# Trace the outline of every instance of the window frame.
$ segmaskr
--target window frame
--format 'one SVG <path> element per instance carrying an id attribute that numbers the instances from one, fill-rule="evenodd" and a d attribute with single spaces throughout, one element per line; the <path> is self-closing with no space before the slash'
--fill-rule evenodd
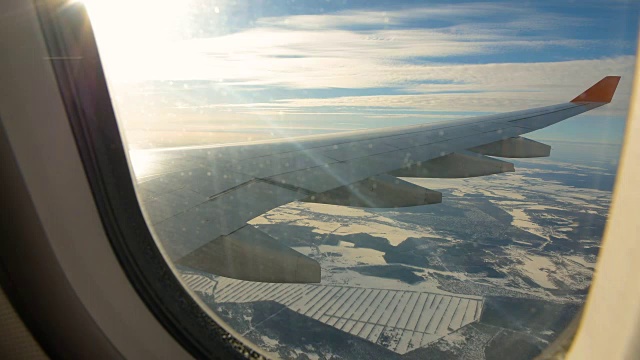
<path id="1" fill-rule="evenodd" d="M 36 2 L 36 10 L 60 93 L 90 187 L 105 231 L 115 255 L 137 293 L 164 328 L 195 358 L 261 358 L 261 354 L 231 334 L 206 313 L 175 276 L 178 276 L 165 260 L 148 227 L 138 202 L 128 162 L 90 22 L 86 9 L 81 3 L 70 4 L 64 1 L 44 1 Z"/>
<path id="2" fill-rule="evenodd" d="M 145 303 L 167 330 L 187 349 L 196 357 L 245 356 L 258 357 L 258 353 L 230 334 L 206 314 L 175 277 L 172 268 L 167 265 L 150 233 L 139 206 L 111 101 L 86 12 L 79 6 L 69 6 L 57 0 L 54 5 L 38 1 L 37 11 L 51 58 L 70 59 L 76 57 L 84 59 L 79 64 L 66 61 L 59 62 L 53 61 L 53 67 L 88 180 L 106 232 L 116 255 L 130 280 Z M 563 341 L 562 352 L 571 344 L 576 327 L 570 327 L 546 349 L 556 348 L 559 341 Z M 587 303 L 592 302 L 594 295 L 593 287 L 599 287 L 596 280 L 587 298 Z M 599 256 L 597 269 L 602 269 L 603 263 Z M 626 135 L 625 147 L 629 146 L 630 136 Z M 583 318 L 582 314 L 576 319 L 579 323 Z M 611 203 L 611 210 L 617 204 Z"/>

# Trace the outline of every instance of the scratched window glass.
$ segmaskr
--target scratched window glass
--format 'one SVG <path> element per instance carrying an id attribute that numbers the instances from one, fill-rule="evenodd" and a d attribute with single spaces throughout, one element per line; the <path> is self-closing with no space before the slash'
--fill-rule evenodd
<path id="1" fill-rule="evenodd" d="M 638 4 L 585 2 L 513 3 L 509 1 L 490 2 L 336 1 L 132 1 L 86 2 L 132 167 L 139 201 L 156 242 L 186 287 L 205 304 L 207 312 L 236 336 L 269 357 L 297 359 L 363 359 L 438 358 L 493 359 L 535 357 L 551 344 L 580 312 L 588 292 L 607 219 L 628 107 L 636 53 Z"/>

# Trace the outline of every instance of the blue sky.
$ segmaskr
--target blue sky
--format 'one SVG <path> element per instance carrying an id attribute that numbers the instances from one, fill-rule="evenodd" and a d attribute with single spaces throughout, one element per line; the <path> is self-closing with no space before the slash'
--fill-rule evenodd
<path id="1" fill-rule="evenodd" d="M 118 8 L 118 1 L 108 2 L 111 9 L 90 9 L 104 62 L 116 97 L 120 116 L 127 127 L 215 131 L 219 127 L 293 127 L 334 130 L 404 125 L 542 106 L 567 101 L 606 75 L 624 76 L 613 104 L 533 134 L 531 138 L 617 143 L 621 141 L 635 60 L 639 7 L 638 3 L 589 1 L 571 2 L 504 2 L 380 1 L 372 5 L 370 1 L 229 1 L 143 2 L 138 7 L 123 1 L 127 11 Z"/>

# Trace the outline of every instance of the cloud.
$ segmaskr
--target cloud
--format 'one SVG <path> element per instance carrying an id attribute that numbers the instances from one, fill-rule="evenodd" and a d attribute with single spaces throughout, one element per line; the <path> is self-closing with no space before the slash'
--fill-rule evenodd
<path id="1" fill-rule="evenodd" d="M 419 22 L 423 24 L 437 21 L 438 23 L 447 22 L 455 24 L 466 23 L 474 23 L 475 28 L 496 28 L 498 21 L 501 29 L 509 29 L 521 31 L 541 30 L 548 31 L 556 29 L 569 21 L 575 26 L 584 24 L 584 19 L 572 16 L 560 16 L 550 13 L 544 13 L 521 4 L 501 3 L 473 3 L 451 4 L 431 4 L 427 7 L 382 11 L 350 10 L 329 14 L 300 15 L 263 18 L 256 21 L 257 27 L 277 27 L 289 29 L 325 30 L 332 29 L 356 29 L 360 30 L 405 27 L 409 24 Z"/>
<path id="2" fill-rule="evenodd" d="M 484 56 L 516 51 L 538 53 L 557 48 L 577 49 L 593 45 L 593 41 L 559 36 L 557 30 L 570 22 L 574 28 L 585 23 L 584 19 L 536 11 L 529 8 L 507 4 L 477 4 L 441 5 L 392 11 L 353 10 L 329 14 L 258 18 L 254 27 L 221 36 L 175 41 L 163 41 L 155 37 L 142 43 L 136 29 L 119 29 L 114 36 L 103 36 L 100 44 L 113 81 L 126 81 L 167 79 L 178 80 L 213 80 L 242 85 L 275 85 L 296 88 L 323 88 L 332 87 L 367 88 L 411 82 L 415 63 L 423 62 L 447 62 L 456 57 Z M 154 29 L 144 29 L 145 37 L 152 33 Z M 164 35 L 167 29 L 161 28 L 157 32 Z"/>
<path id="3" fill-rule="evenodd" d="M 375 80 L 361 66 L 346 80 L 354 87 L 364 87 L 375 81 L 376 86 L 384 87 L 405 84 L 405 88 L 414 93 L 395 95 L 351 96 L 320 98 L 296 98 L 276 100 L 264 103 L 220 104 L 205 104 L 193 106 L 203 108 L 232 109 L 236 111 L 275 110 L 287 113 L 304 111 L 315 112 L 320 108 L 341 108 L 346 113 L 353 113 L 354 108 L 367 109 L 397 109 L 431 111 L 484 112 L 494 112 L 514 110 L 546 105 L 568 101 L 603 77 L 609 75 L 621 75 L 622 80 L 611 105 L 596 111 L 604 115 L 625 115 L 628 107 L 635 60 L 634 56 L 622 56 L 617 58 L 541 63 L 516 63 L 469 65 L 429 65 L 397 67 L 393 65 L 375 64 Z M 333 74 L 337 73 L 332 69 L 328 69 Z"/>
<path id="4" fill-rule="evenodd" d="M 608 114 L 625 114 L 628 107 L 635 60 L 634 56 L 624 56 L 610 59 L 584 60 L 544 63 L 514 63 L 502 64 L 423 66 L 419 69 L 413 69 L 412 79 L 427 82 L 431 80 L 446 80 L 450 83 L 426 83 L 408 87 L 418 93 L 405 95 L 352 96 L 327 99 L 298 99 L 279 101 L 289 107 L 324 106 L 396 107 L 429 110 L 487 111 L 488 112 L 514 110 L 568 101 L 603 77 L 609 75 L 619 75 L 623 78 L 612 104 L 605 108 Z"/>
<path id="5" fill-rule="evenodd" d="M 369 118 L 394 117 L 430 117 L 429 112 L 455 113 L 498 112 L 540 106 L 567 101 L 605 75 L 622 75 L 623 80 L 612 104 L 594 112 L 603 115 L 623 115 L 627 110 L 634 64 L 634 56 L 618 56 L 609 58 L 521 63 L 500 63 L 503 54 L 517 53 L 543 58 L 554 50 L 561 49 L 566 53 L 596 45 L 597 41 L 570 37 L 571 32 L 589 25 L 588 20 L 571 15 L 543 12 L 521 5 L 486 3 L 476 4 L 439 5 L 390 11 L 353 10 L 327 14 L 285 16 L 260 18 L 254 23 L 254 27 L 219 36 L 168 41 L 158 38 L 141 44 L 139 36 L 128 36 L 137 29 L 124 26 L 112 37 L 104 37 L 100 42 L 103 59 L 112 83 L 126 95 L 126 83 L 156 80 L 199 81 L 200 97 L 177 87 L 162 90 L 166 93 L 156 94 L 152 91 L 136 96 L 124 96 L 120 104 L 123 109 L 140 108 L 141 98 L 156 105 L 143 109 L 148 119 L 169 108 L 173 119 L 188 114 L 201 118 L 216 115 L 226 119 L 234 116 L 283 117 L 358 115 Z M 327 96 L 312 98 L 301 96 L 304 89 L 394 89 L 395 94 L 381 95 Z M 301 91 L 300 97 L 251 100 L 249 87 L 257 90 L 282 89 Z M 210 104 L 211 96 L 203 96 L 209 88 L 202 81 L 214 82 L 218 88 L 224 88 L 230 102 L 223 104 Z M 495 63 L 463 64 L 462 58 L 469 61 L 488 56 Z M 153 29 L 145 29 L 143 33 L 152 37 Z"/>
<path id="6" fill-rule="evenodd" d="M 173 80 L 217 80 L 232 84 L 251 85 L 278 85 L 299 88 L 345 87 L 352 88 L 382 86 L 393 78 L 395 83 L 414 81 L 404 74 L 414 74 L 413 69 L 421 69 L 412 59 L 423 58 L 446 63 L 447 57 L 495 54 L 506 50 L 539 51 L 551 46 L 572 47 L 586 46 L 584 40 L 561 39 L 557 40 L 529 40 L 521 38 L 497 35 L 469 34 L 464 35 L 447 33 L 441 30 L 421 29 L 372 31 L 366 34 L 342 30 L 312 31 L 295 31 L 276 29 L 254 29 L 216 38 L 188 41 L 157 48 L 140 56 L 106 57 L 114 79 L 123 81 L 168 79 Z"/>

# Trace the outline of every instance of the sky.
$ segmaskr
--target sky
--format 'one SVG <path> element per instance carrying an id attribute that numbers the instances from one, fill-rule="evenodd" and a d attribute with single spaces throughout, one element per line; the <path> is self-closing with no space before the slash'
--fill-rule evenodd
<path id="1" fill-rule="evenodd" d="M 129 129 L 180 131 L 214 131 L 233 128 L 269 129 L 285 127 L 331 131 L 405 125 L 531 108 L 568 101 L 608 74 L 623 77 L 612 104 L 530 135 L 535 139 L 621 143 L 628 106 L 637 44 L 639 2 L 616 1 L 456 2 L 440 1 L 213 1 L 191 0 L 184 1 L 116 0 L 87 3 L 120 121 Z"/>

